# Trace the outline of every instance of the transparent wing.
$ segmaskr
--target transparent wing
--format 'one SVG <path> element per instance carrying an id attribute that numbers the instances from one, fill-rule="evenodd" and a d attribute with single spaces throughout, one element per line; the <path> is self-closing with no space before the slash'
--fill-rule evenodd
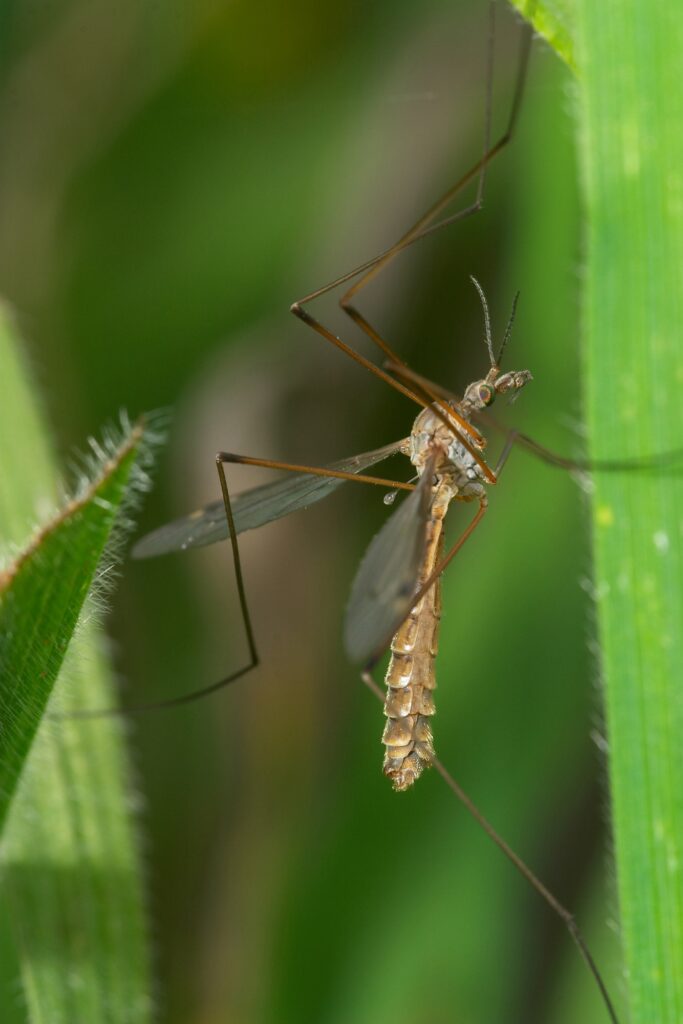
<path id="1" fill-rule="evenodd" d="M 285 477 L 239 494 L 231 502 L 237 533 L 256 528 L 321 500 L 333 492 L 344 483 L 344 479 L 290 473 Z M 166 553 L 213 544 L 227 537 L 228 531 L 224 505 L 222 498 L 189 515 L 162 526 L 140 539 L 131 550 L 134 558 L 154 557 Z M 324 468 L 343 472 L 358 473 L 396 453 L 403 442 L 399 441 L 382 448 L 350 457 L 330 464 Z"/>
<path id="2" fill-rule="evenodd" d="M 344 641 L 347 654 L 354 663 L 367 664 L 384 650 L 399 626 L 409 613 L 413 602 L 419 572 L 426 548 L 426 528 L 433 475 L 430 470 L 425 470 L 416 489 L 405 499 L 374 538 L 363 558 L 353 583 L 345 622 Z"/>

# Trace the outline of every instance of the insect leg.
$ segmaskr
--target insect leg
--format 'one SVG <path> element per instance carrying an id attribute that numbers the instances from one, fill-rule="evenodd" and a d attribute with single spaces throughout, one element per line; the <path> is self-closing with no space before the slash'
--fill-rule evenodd
<path id="1" fill-rule="evenodd" d="M 396 243 L 378 255 L 302 298 L 296 305 L 301 306 L 355 278 L 360 278 L 342 297 L 340 304 L 355 319 L 349 300 L 404 249 L 426 236 L 476 213 L 481 207 L 483 199 L 483 173 L 490 162 L 506 147 L 513 137 L 521 105 L 527 73 L 532 35 L 532 29 L 528 23 L 522 27 L 517 77 L 509 119 L 505 131 L 493 146 L 487 146 L 483 156 L 451 187 L 430 208 Z M 477 175 L 479 182 L 476 200 L 471 205 L 440 221 L 434 222 L 438 216 Z M 366 332 L 394 360 L 401 362 L 377 334 Z M 486 139 L 488 143 L 488 125 L 490 118 L 490 86 L 491 73 L 489 69 Z M 494 6 L 493 2 L 490 6 L 491 14 L 491 37 L 493 32 Z M 491 40 L 489 46 L 489 68 L 491 61 Z"/>
<path id="2" fill-rule="evenodd" d="M 290 308 L 295 315 L 320 335 L 325 338 L 360 365 L 396 390 L 423 407 L 429 406 L 434 400 L 434 396 L 430 396 L 426 399 L 422 398 L 413 390 L 409 389 L 399 381 L 355 350 L 309 313 L 301 304 L 307 299 L 294 302 Z M 476 444 L 484 448 L 486 441 L 474 426 L 444 404 L 441 410 L 436 410 L 449 427 L 448 417 L 454 419 L 466 434 L 467 433 Z M 474 457 L 480 460 L 481 456 L 472 451 Z"/>
<path id="3" fill-rule="evenodd" d="M 502 470 L 506 463 L 518 436 L 517 431 L 513 430 L 510 430 L 507 435 L 506 443 L 500 455 L 494 472 L 497 480 L 498 479 Z"/>
<path id="4" fill-rule="evenodd" d="M 612 1024 L 620 1024 L 610 996 L 600 972 L 573 914 L 553 895 L 528 866 L 502 838 L 437 757 L 433 755 L 432 763 L 447 785 L 467 811 L 523 877 L 562 921 L 575 943 L 597 986 Z"/>
<path id="5" fill-rule="evenodd" d="M 561 919 L 575 943 L 597 986 L 612 1024 L 620 1024 L 612 1001 L 600 972 L 573 914 L 553 895 L 529 867 L 506 842 L 467 794 L 448 771 L 438 757 L 432 755 L 432 764 L 461 804 L 524 879 L 528 882 L 557 916 Z M 361 674 L 362 681 L 381 703 L 384 703 L 384 694 L 372 676 L 370 670 L 364 670 Z"/>
<path id="6" fill-rule="evenodd" d="M 55 719 L 89 719 L 146 713 L 187 704 L 203 698 L 226 687 L 248 673 L 260 663 L 247 599 L 238 541 L 224 464 L 233 463 L 260 466 L 301 474 L 335 478 L 384 487 L 391 491 L 399 489 L 413 491 L 415 484 L 362 474 L 356 474 L 322 468 L 253 458 L 220 451 L 215 457 L 228 528 L 239 601 L 249 652 L 249 660 L 246 665 L 213 684 L 165 700 L 138 705 L 78 711 L 50 716 Z"/>
<path id="7" fill-rule="evenodd" d="M 465 544 L 481 521 L 488 508 L 488 497 L 484 492 L 479 499 L 479 508 L 471 521 L 425 582 L 416 595 L 415 604 L 419 602 Z M 515 432 L 511 431 L 495 470 L 496 479 L 506 463 L 516 438 Z"/>
<path id="8" fill-rule="evenodd" d="M 683 447 L 654 455 L 622 459 L 606 460 L 568 457 L 554 451 L 522 432 L 510 429 L 488 411 L 479 410 L 474 413 L 486 426 L 494 429 L 547 464 L 570 471 L 598 472 L 643 471 L 663 470 L 683 465 Z M 461 397 L 424 377 L 402 363 L 398 363 L 393 360 L 388 360 L 383 364 L 385 369 L 411 384 L 416 393 L 428 394 L 430 392 L 448 401 L 460 401 Z"/>
<path id="9" fill-rule="evenodd" d="M 514 431 L 514 442 L 547 464 L 570 471 L 601 472 L 630 472 L 661 470 L 683 465 L 683 447 L 654 455 L 621 459 L 598 459 L 580 458 L 574 459 L 561 455 L 542 445 L 524 433 Z M 508 428 L 496 421 L 487 412 L 486 419 L 496 429 L 508 434 Z"/>
<path id="10" fill-rule="evenodd" d="M 417 593 L 414 604 L 418 604 L 436 580 L 445 570 L 473 533 L 482 520 L 488 506 L 488 497 L 484 494 L 479 500 L 479 508 L 471 521 L 453 545 L 442 559 Z"/>
<path id="11" fill-rule="evenodd" d="M 403 362 L 392 358 L 384 361 L 383 368 L 394 375 L 410 383 L 416 389 L 422 389 L 425 393 L 432 392 L 439 397 L 447 401 L 460 402 L 462 397 L 418 373 Z"/>
<path id="12" fill-rule="evenodd" d="M 470 429 L 472 425 L 465 420 L 454 410 L 453 406 L 449 406 L 445 417 L 440 417 L 448 428 L 457 436 L 460 442 L 470 454 L 489 483 L 496 483 L 496 475 L 481 454 L 471 442 L 464 433 L 454 427 L 453 421 Z M 443 396 L 438 392 L 443 390 L 403 364 L 398 365 L 390 359 L 385 362 L 385 366 L 391 369 L 397 377 L 402 377 L 412 382 L 415 393 L 423 398 L 427 404 Z M 481 441 L 486 439 L 479 436 L 477 443 L 483 448 Z M 438 407 L 434 407 L 434 412 L 439 413 Z"/>
<path id="13" fill-rule="evenodd" d="M 506 129 L 494 145 L 490 147 L 490 129 L 492 98 L 493 66 L 493 45 L 495 30 L 495 2 L 490 5 L 490 27 L 488 48 L 487 89 L 485 127 L 485 143 L 483 155 L 401 238 L 396 244 L 376 259 L 370 267 L 359 269 L 363 276 L 348 289 L 340 301 L 342 308 L 349 307 L 349 300 L 383 269 L 399 252 L 419 239 L 465 219 L 482 209 L 486 168 L 489 164 L 512 140 L 522 102 L 526 80 L 533 32 L 528 22 L 523 25 L 521 32 L 517 75 L 511 108 Z M 435 223 L 436 218 L 460 193 L 478 175 L 477 198 L 470 205 Z"/>
<path id="14" fill-rule="evenodd" d="M 418 405 L 425 406 L 425 402 L 420 399 L 410 390 L 352 348 L 303 308 L 299 300 L 290 307 L 291 312 L 319 334 L 334 345 L 351 358 L 391 387 L 410 399 Z"/>
<path id="15" fill-rule="evenodd" d="M 241 464 L 268 468 L 309 475 L 333 478 L 386 487 L 392 490 L 398 489 L 411 491 L 415 489 L 415 484 L 402 481 L 397 481 L 364 474 L 347 472 L 320 467 L 312 467 L 305 465 L 294 464 L 273 460 L 262 459 L 225 452 L 221 452 L 216 456 L 218 464 L 227 463 Z"/>
<path id="16" fill-rule="evenodd" d="M 460 221 L 482 209 L 487 165 L 501 148 L 500 144 L 492 149 L 490 144 L 493 84 L 495 28 L 495 4 L 493 0 L 489 5 L 489 34 L 488 41 L 483 151 L 481 159 L 460 179 L 403 235 L 399 241 L 375 266 L 368 270 L 346 290 L 339 300 L 340 307 L 371 339 L 388 357 L 400 362 L 405 362 L 395 355 L 389 346 L 361 313 L 351 303 L 351 299 L 359 292 L 390 263 L 403 248 L 423 236 L 425 230 L 445 207 L 451 203 L 474 177 L 478 176 L 476 197 L 473 203 L 457 212 L 449 219 L 449 223 Z M 513 124 L 516 118 L 525 78 L 529 52 L 527 43 L 520 52 L 521 63 L 518 72 L 518 82 L 506 136 L 506 143 L 511 136 Z M 530 39 L 529 33 L 523 32 L 523 39 Z M 434 225 L 432 230 L 438 230 L 439 226 Z"/>
<path id="17" fill-rule="evenodd" d="M 491 160 L 506 147 L 512 138 L 520 109 L 526 79 L 532 34 L 529 25 L 524 25 L 522 32 L 517 77 L 513 100 L 506 130 L 494 146 L 490 146 L 490 128 L 492 97 L 494 27 L 495 23 L 495 3 L 490 3 L 490 22 L 484 152 L 482 156 L 392 247 L 348 273 L 306 295 L 292 306 L 292 312 L 315 330 L 375 373 L 375 368 L 347 346 L 302 308 L 314 299 L 361 275 L 358 280 L 340 297 L 340 306 L 347 314 L 394 363 L 405 365 L 403 361 L 357 309 L 351 305 L 351 298 L 363 288 L 403 250 L 424 236 L 469 217 L 482 208 L 486 167 Z M 444 220 L 434 223 L 435 218 L 478 176 L 477 194 L 474 202 Z M 479 445 L 483 444 L 481 435 L 465 420 L 458 423 Z M 438 396 L 438 392 L 430 390 L 423 380 L 423 388 L 432 403 Z"/>
<path id="18" fill-rule="evenodd" d="M 496 831 L 488 820 L 450 774 L 438 758 L 432 754 L 432 763 L 447 785 L 464 807 L 511 863 L 562 921 L 573 939 L 597 986 L 612 1024 L 619 1024 L 617 1015 L 603 979 L 583 935 L 570 911 L 548 890 L 534 873 Z M 482 519 L 488 505 L 484 497 L 474 518 L 416 595 L 417 604 L 454 557 Z M 372 668 L 380 656 L 379 653 L 361 673 L 361 680 L 384 704 L 384 695 L 372 676 Z M 503 468 L 515 440 L 511 434 L 497 466 L 497 473 Z"/>
<path id="19" fill-rule="evenodd" d="M 484 152 L 481 158 L 392 246 L 377 256 L 303 297 L 291 306 L 291 311 L 307 325 L 394 388 L 407 395 L 407 390 L 346 344 L 303 308 L 308 303 L 347 282 L 359 278 L 340 298 L 340 306 L 387 356 L 398 363 L 403 362 L 359 311 L 351 305 L 350 299 L 366 285 L 405 248 L 426 235 L 467 218 L 482 209 L 486 168 L 488 164 L 511 140 L 519 113 L 526 79 L 532 34 L 530 26 L 526 23 L 522 30 L 517 77 L 507 129 L 494 145 L 490 147 L 490 124 L 491 120 L 495 7 L 493 1 L 490 5 L 490 30 L 489 37 Z M 474 178 L 478 178 L 477 193 L 474 202 L 442 221 L 434 222 L 439 215 Z M 459 425 L 481 446 L 483 438 L 466 420 Z M 425 404 L 413 394 L 409 394 L 413 400 Z"/>

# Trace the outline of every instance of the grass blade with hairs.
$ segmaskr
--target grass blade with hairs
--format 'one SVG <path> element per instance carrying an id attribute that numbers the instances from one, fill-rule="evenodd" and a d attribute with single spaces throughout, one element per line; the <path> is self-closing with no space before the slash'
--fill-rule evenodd
<path id="1" fill-rule="evenodd" d="M 680 74 L 683 32 L 679 5 L 671 0 L 648 6 L 633 0 L 575 0 L 573 18 L 578 88 L 579 141 L 584 183 L 586 255 L 583 278 L 585 392 L 591 454 L 600 459 L 657 453 L 678 448 L 683 440 L 683 406 L 681 402 L 683 307 L 683 98 Z M 593 504 L 594 572 L 609 748 L 609 767 L 621 929 L 632 1024 L 673 1024 L 683 1019 L 683 677 L 683 481 L 679 473 L 596 475 Z M 541 19 L 546 5 L 536 4 Z"/>
<path id="2" fill-rule="evenodd" d="M 111 702 L 108 674 L 94 623 L 77 624 L 117 517 L 135 485 L 135 465 L 143 445 L 142 428 L 136 426 L 108 448 L 76 496 L 26 542 L 25 537 L 40 505 L 55 504 L 56 474 L 45 431 L 21 364 L 11 320 L 4 309 L 0 321 L 0 375 L 7 400 L 0 403 L 0 435 L 14 439 L 0 450 L 0 533 L 14 548 L 0 576 L 0 819 L 4 824 L 2 851 L 3 912 L 0 927 L 3 955 L 0 1015 L 4 1021 L 25 1020 L 52 1024 L 145 1022 L 149 1008 L 148 957 L 137 856 L 130 821 L 130 805 L 119 725 L 105 722 L 92 729 L 79 722 L 42 720 L 58 674 L 60 689 L 67 688 L 66 707 Z M 11 988 L 18 978 L 21 993 L 20 1002 Z"/>
<path id="3" fill-rule="evenodd" d="M 102 466 L 99 475 L 32 537 L 25 548 L 0 572 L 0 715 L 4 724 L 0 735 L 0 829 L 3 824 L 19 777 L 78 622 L 79 617 L 125 494 L 142 436 L 142 427 L 136 426 Z"/>

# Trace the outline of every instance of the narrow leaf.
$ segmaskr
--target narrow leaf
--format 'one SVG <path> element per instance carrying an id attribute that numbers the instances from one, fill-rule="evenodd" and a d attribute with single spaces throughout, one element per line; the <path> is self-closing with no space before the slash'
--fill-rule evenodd
<path id="1" fill-rule="evenodd" d="M 0 716 L 3 726 L 0 732 L 0 830 L 3 825 L 16 784 L 77 624 L 79 616 L 123 500 L 142 436 L 142 427 L 136 426 L 102 467 L 99 476 L 33 537 L 23 551 L 0 572 Z"/>
<path id="2" fill-rule="evenodd" d="M 575 5 L 572 0 L 512 0 L 513 4 L 519 11 L 547 41 L 572 70 L 576 71 L 574 11 Z"/>
<path id="3" fill-rule="evenodd" d="M 634 0 L 577 0 L 577 51 L 580 73 L 581 152 L 588 222 L 584 305 L 587 406 L 592 452 L 597 458 L 654 454 L 679 446 L 683 438 L 681 329 L 683 324 L 683 98 L 680 73 L 683 38 L 680 4 L 672 0 L 650 5 Z M 606 700 L 618 889 L 632 1024 L 678 1024 L 683 1017 L 683 688 L 683 480 L 678 472 L 597 476 L 593 508 L 596 592 Z"/>
<path id="4" fill-rule="evenodd" d="M 587 252 L 584 304 L 587 410 L 592 452 L 596 459 L 652 456 L 680 446 L 683 435 L 681 328 L 683 317 L 683 140 L 679 128 L 683 115 L 680 65 L 683 37 L 679 6 L 671 0 L 650 7 L 631 0 L 578 0 L 574 6 L 573 47 L 579 80 L 580 148 L 585 189 Z M 596 594 L 610 759 L 610 779 L 620 913 L 632 1024 L 680 1022 L 683 1012 L 683 760 L 683 699 L 680 682 L 683 677 L 683 482 L 679 473 L 664 470 L 650 474 L 596 474 L 593 513 Z M 531 17 L 540 32 L 547 5 L 539 2 Z"/>
<path id="5" fill-rule="evenodd" d="M 5 826 L 1 847 L 2 885 L 0 932 L 3 954 L 0 1018 L 10 1024 L 145 1024 L 150 1015 L 149 958 L 138 857 L 131 826 L 131 799 L 119 722 L 43 721 L 26 759 Z M 116 500 L 114 481 L 121 485 L 132 453 L 119 450 L 116 466 L 101 472 L 95 485 L 81 490 L 84 509 L 65 509 L 20 556 L 33 524 L 58 504 L 55 464 L 44 426 L 19 354 L 15 328 L 7 311 L 0 305 L 0 435 L 13 441 L 0 446 L 0 537 L 15 551 L 6 568 L 5 587 L 24 598 L 31 594 L 24 568 L 33 574 L 55 563 L 40 561 L 53 553 L 54 533 L 81 541 L 83 517 L 97 499 Z M 80 623 L 58 679 L 57 692 L 68 707 L 99 707 L 113 704 L 110 675 L 93 620 Z M 100 518 L 89 534 L 91 566 L 105 530 Z M 30 713 L 38 714 L 43 703 L 42 680 L 27 702 Z M 21 758 L 3 764 L 5 786 L 12 786 Z M 58 648 L 44 658 L 49 673 L 64 654 Z M 24 664 L 36 668 L 44 656 L 34 648 Z M 80 577 L 72 564 L 69 578 L 77 591 Z M 16 606 L 12 612 L 22 629 L 26 619 Z M 15 715 L 25 726 L 24 709 L 19 705 Z M 62 639 L 66 636 L 66 613 L 61 619 Z M 45 586 L 59 586 L 60 580 L 44 580 Z M 110 513 L 104 505 L 99 507 L 105 519 Z M 13 705 L 11 685 L 8 700 Z"/>

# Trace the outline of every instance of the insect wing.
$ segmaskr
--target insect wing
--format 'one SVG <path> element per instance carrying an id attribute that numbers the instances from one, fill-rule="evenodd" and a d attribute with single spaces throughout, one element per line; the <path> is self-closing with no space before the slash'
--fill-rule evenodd
<path id="1" fill-rule="evenodd" d="M 381 653 L 411 610 L 419 573 L 426 549 L 426 529 L 431 491 L 432 472 L 425 471 L 417 487 L 392 515 L 372 541 L 361 563 L 353 583 L 345 623 L 344 640 L 347 655 L 354 663 L 367 664 Z"/>
<path id="2" fill-rule="evenodd" d="M 318 476 L 311 474 L 290 474 L 284 478 L 252 489 L 235 496 L 231 503 L 237 533 L 256 528 L 321 500 L 333 492 L 344 483 L 343 479 Z M 166 553 L 213 544 L 227 538 L 228 532 L 224 503 L 220 499 L 189 515 L 167 524 L 141 538 L 132 549 L 133 558 L 154 557 Z M 347 458 L 330 464 L 324 468 L 343 472 L 358 473 L 396 453 L 404 442 L 400 441 L 379 449 Z"/>

